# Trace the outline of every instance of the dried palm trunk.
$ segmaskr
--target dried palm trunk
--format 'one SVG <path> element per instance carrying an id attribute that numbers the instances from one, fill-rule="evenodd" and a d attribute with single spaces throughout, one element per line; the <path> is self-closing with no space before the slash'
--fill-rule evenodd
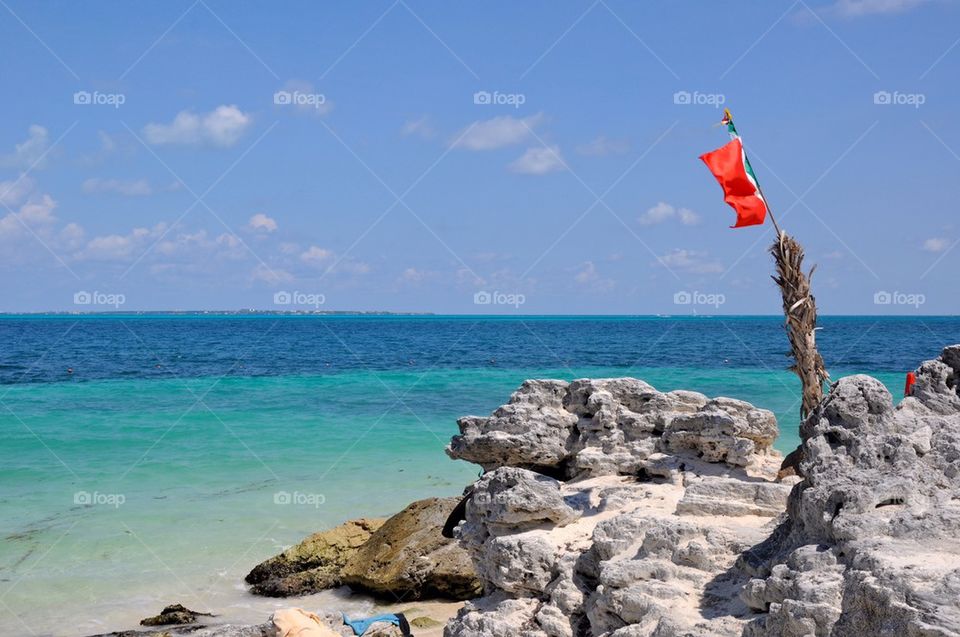
<path id="1" fill-rule="evenodd" d="M 777 275 L 772 277 L 781 290 L 785 320 L 785 328 L 789 337 L 794 364 L 791 368 L 800 378 L 802 386 L 802 396 L 800 415 L 802 424 L 823 398 L 823 382 L 830 380 L 822 359 L 817 349 L 815 339 L 817 315 L 815 299 L 810 290 L 810 279 L 815 268 L 805 275 L 802 270 L 804 253 L 798 241 L 779 231 L 778 237 L 769 250 L 775 259 Z M 786 457 L 780 470 L 782 474 L 797 473 L 801 454 L 799 448 Z M 801 425 L 801 439 L 805 439 L 804 429 Z"/>

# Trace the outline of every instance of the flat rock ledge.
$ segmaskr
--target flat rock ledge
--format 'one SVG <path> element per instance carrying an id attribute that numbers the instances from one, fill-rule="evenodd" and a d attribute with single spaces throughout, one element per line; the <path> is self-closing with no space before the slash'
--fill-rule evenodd
<path id="1" fill-rule="evenodd" d="M 637 379 L 528 381 L 490 417 L 464 417 L 447 453 L 481 465 L 487 472 L 474 486 L 457 533 L 482 582 L 483 596 L 471 601 L 445 628 L 445 637 L 523 637 L 824 636 L 960 636 L 960 395 L 960 345 L 919 367 L 915 394 L 894 408 L 891 394 L 876 379 L 858 375 L 837 381 L 822 404 L 804 424 L 804 478 L 775 479 L 781 457 L 770 447 L 778 432 L 773 414 L 741 401 L 686 392 L 661 392 Z"/>

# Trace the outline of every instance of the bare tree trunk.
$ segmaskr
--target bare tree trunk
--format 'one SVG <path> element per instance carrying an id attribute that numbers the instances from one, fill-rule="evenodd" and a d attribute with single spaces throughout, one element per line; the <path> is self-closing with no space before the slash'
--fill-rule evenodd
<path id="1" fill-rule="evenodd" d="M 815 299 L 810 290 L 810 279 L 815 268 L 805 275 L 802 270 L 804 253 L 799 243 L 781 231 L 770 250 L 775 259 L 777 275 L 772 277 L 781 290 L 786 329 L 790 342 L 794 364 L 790 367 L 800 378 L 802 386 L 802 397 L 800 409 L 801 423 L 823 399 L 823 383 L 830 379 L 816 346 L 815 335 L 817 316 Z M 798 473 L 801 451 L 800 447 L 786 457 L 781 468 L 781 475 Z M 801 425 L 801 440 L 805 438 L 804 429 Z"/>

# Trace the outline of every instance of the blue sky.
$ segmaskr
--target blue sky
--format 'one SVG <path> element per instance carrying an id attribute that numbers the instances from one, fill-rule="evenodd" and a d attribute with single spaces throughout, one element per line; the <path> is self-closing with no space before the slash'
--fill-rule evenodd
<path id="1" fill-rule="evenodd" d="M 392 0 L 357 3 L 181 1 L 142 3 L 3 0 L 0 7 L 1 68 L 6 91 L 0 106 L 0 263 L 4 283 L 1 311 L 128 309 L 297 309 L 427 311 L 446 313 L 776 313 L 780 307 L 767 250 L 771 226 L 731 230 L 733 215 L 697 155 L 726 143 L 718 103 L 731 107 L 773 211 L 806 248 L 821 312 L 827 314 L 955 314 L 960 170 L 960 73 L 960 5 L 948 0 L 867 0 L 716 2 L 555 1 L 458 3 Z"/>

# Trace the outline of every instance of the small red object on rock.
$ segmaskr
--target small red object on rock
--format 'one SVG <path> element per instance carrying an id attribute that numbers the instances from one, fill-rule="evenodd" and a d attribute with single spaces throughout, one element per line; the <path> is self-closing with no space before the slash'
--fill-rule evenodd
<path id="1" fill-rule="evenodd" d="M 908 397 L 913 394 L 914 386 L 916 382 L 916 377 L 914 372 L 908 372 L 906 376 L 906 380 L 904 392 L 904 397 Z"/>

